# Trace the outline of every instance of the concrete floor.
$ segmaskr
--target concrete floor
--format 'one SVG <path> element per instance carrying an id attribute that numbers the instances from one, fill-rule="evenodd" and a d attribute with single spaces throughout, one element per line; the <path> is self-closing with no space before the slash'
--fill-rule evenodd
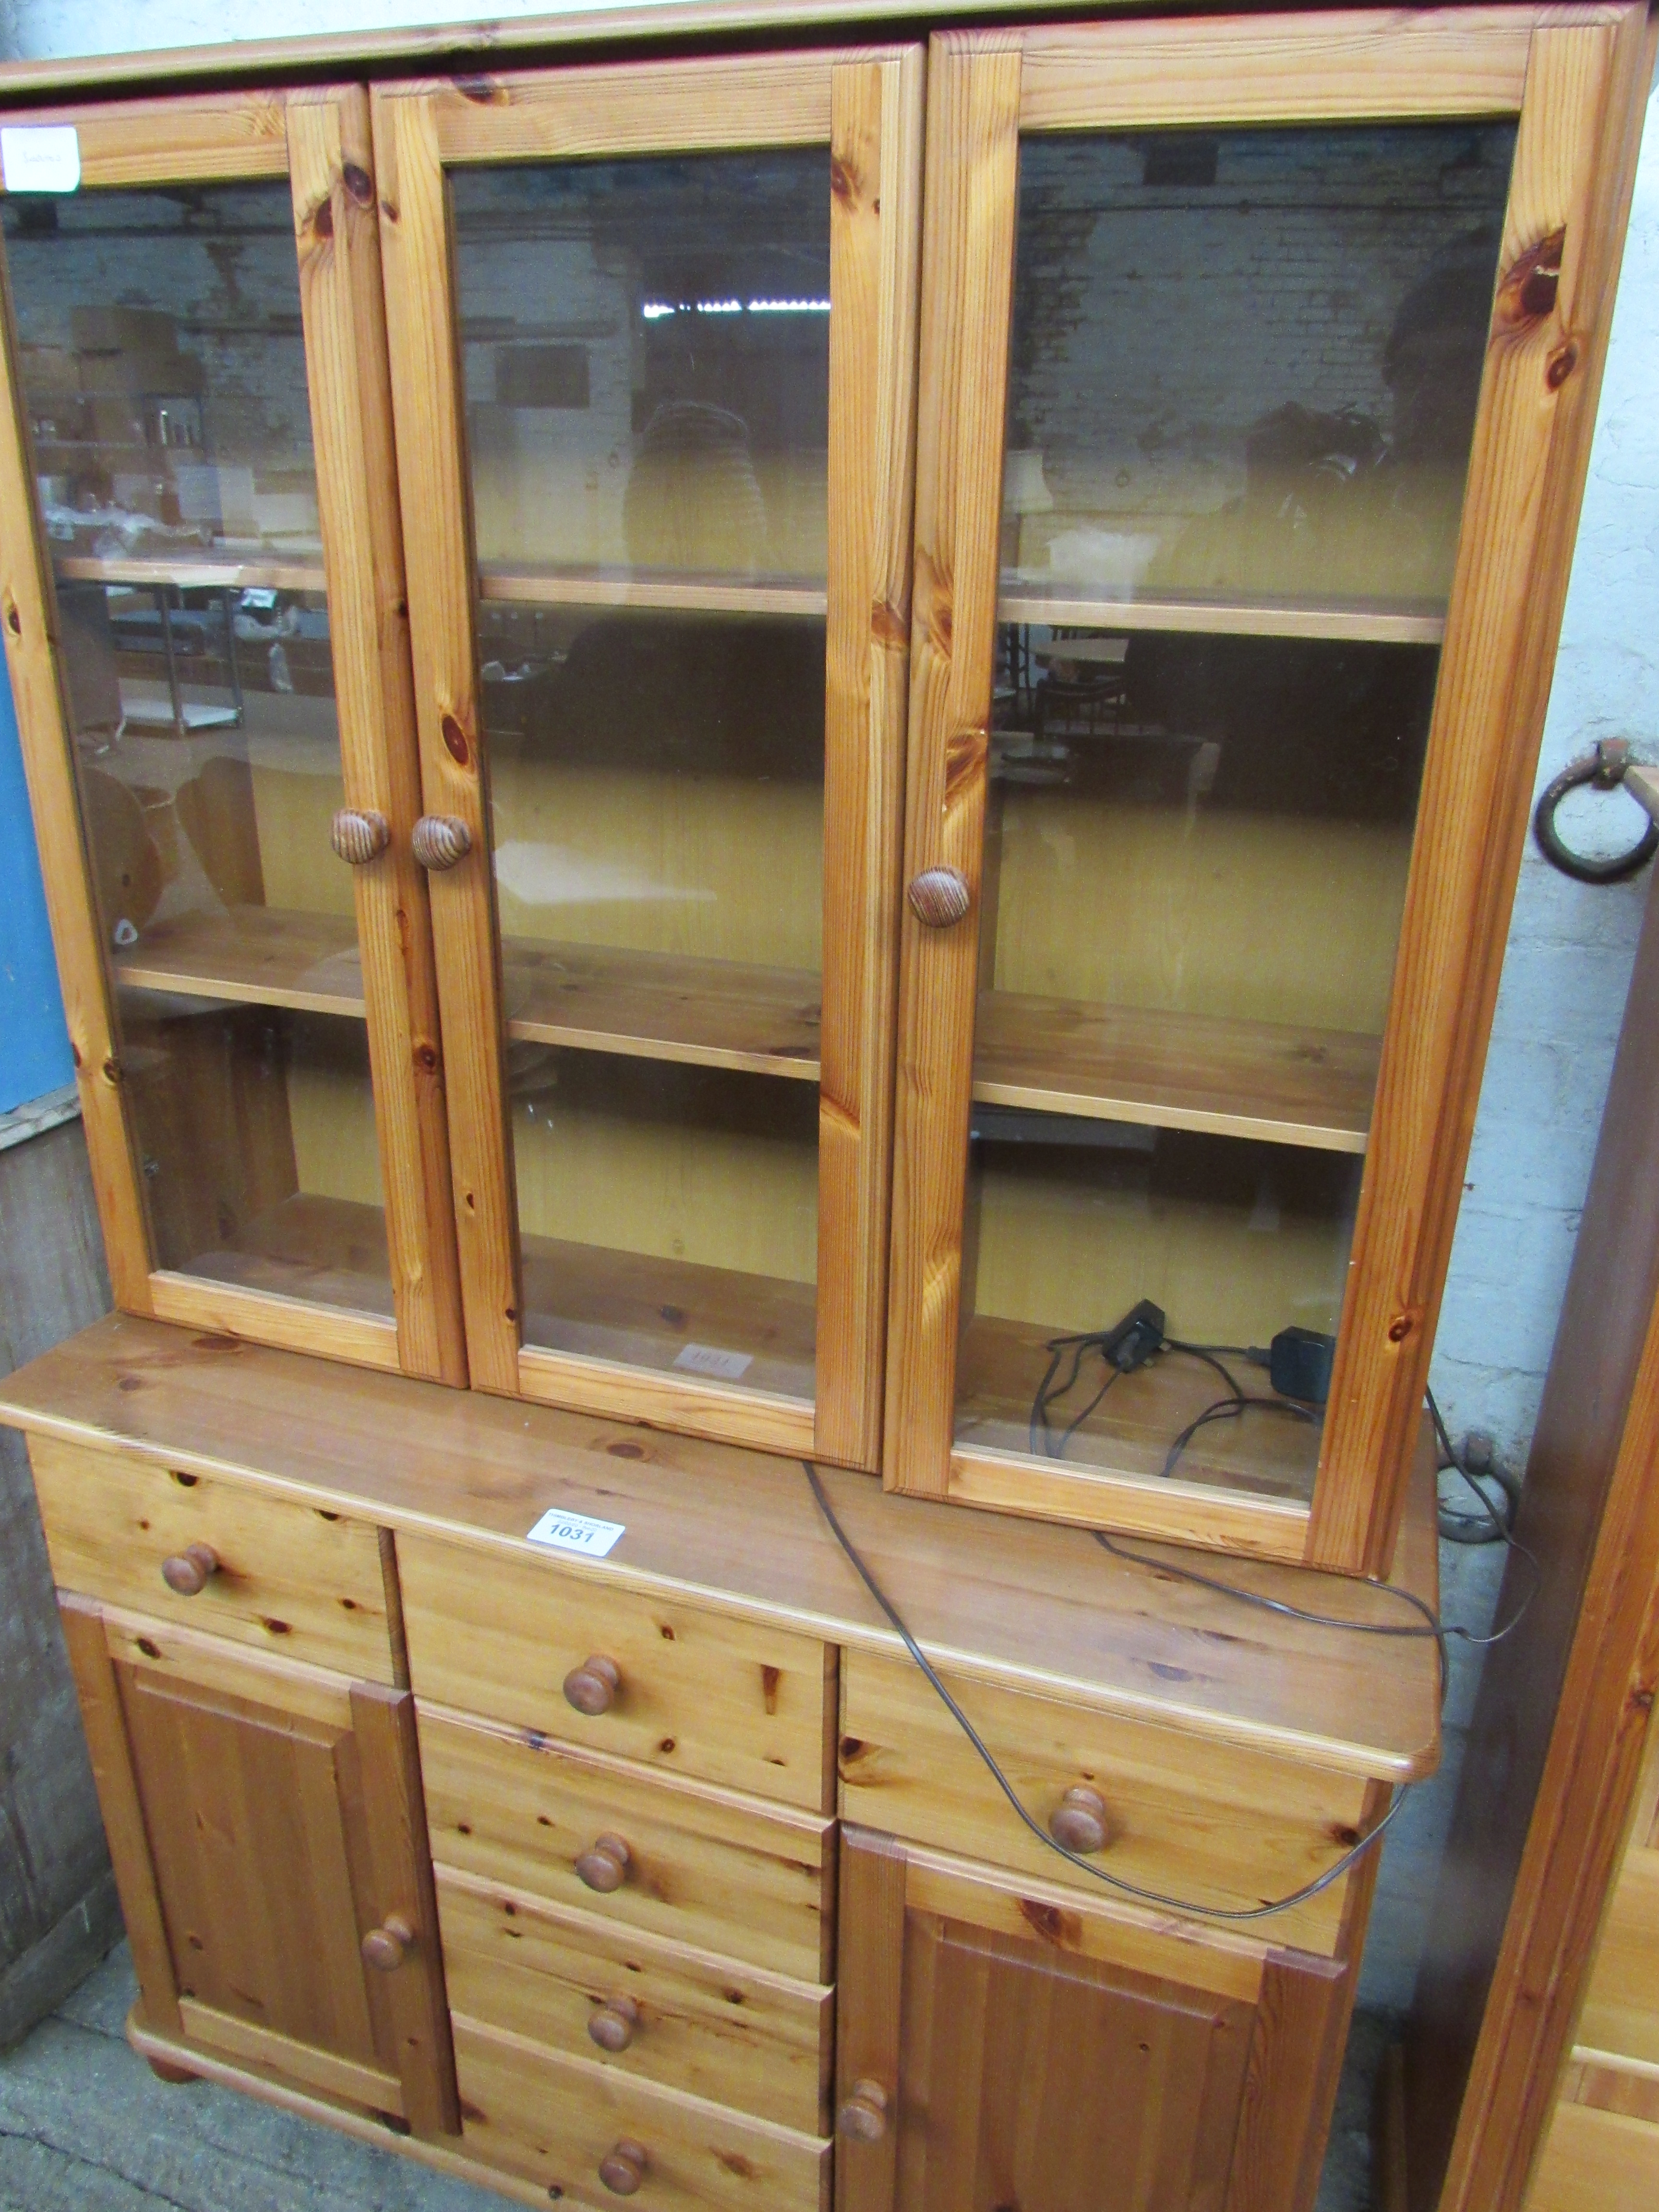
<path id="1" fill-rule="evenodd" d="M 13 2051 L 0 2057 L 0 2212 L 497 2212 L 507 2202 L 210 2083 L 163 2086 L 125 2041 L 124 2020 L 137 1992 L 125 1943 Z M 1384 2039 L 1379 2023 L 1358 2018 L 1318 2212 L 1370 2212 L 1369 2158 L 1364 2139 L 1370 2085 Z"/>

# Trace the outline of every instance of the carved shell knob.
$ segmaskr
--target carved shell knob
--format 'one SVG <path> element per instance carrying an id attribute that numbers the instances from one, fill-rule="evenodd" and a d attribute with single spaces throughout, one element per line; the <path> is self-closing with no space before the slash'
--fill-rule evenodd
<path id="1" fill-rule="evenodd" d="M 618 2142 L 599 2163 L 598 2169 L 599 2179 L 608 2191 L 619 2196 L 630 2196 L 637 2191 L 643 2179 L 647 2163 L 647 2154 L 644 2148 L 630 2139 Z"/>
<path id="2" fill-rule="evenodd" d="M 1103 1850 L 1109 1836 L 1106 1803 L 1097 1790 L 1079 1784 L 1067 1790 L 1048 1820 L 1050 1834 L 1066 1849 L 1082 1855 Z"/>
<path id="3" fill-rule="evenodd" d="M 888 2097 L 881 2085 L 865 2078 L 855 2082 L 849 2096 L 842 2105 L 837 2114 L 837 2130 L 842 2135 L 859 2141 L 872 2142 L 880 2141 L 886 2132 Z"/>
<path id="4" fill-rule="evenodd" d="M 391 840 L 391 826 L 386 816 L 376 811 L 343 809 L 334 814 L 331 828 L 331 842 L 337 856 L 353 866 L 362 866 L 386 851 Z"/>
<path id="5" fill-rule="evenodd" d="M 927 870 L 913 878 L 907 891 L 908 902 L 916 917 L 928 927 L 945 927 L 963 919 L 970 909 L 971 894 L 966 878 L 954 868 L 939 867 Z"/>
<path id="6" fill-rule="evenodd" d="M 193 1542 L 181 1554 L 167 1557 L 162 1563 L 161 1571 L 165 1584 L 177 1595 L 189 1596 L 199 1594 L 219 1570 L 219 1559 L 212 1548 L 204 1543 Z"/>
<path id="7" fill-rule="evenodd" d="M 466 823 L 456 817 L 424 815 L 417 820 L 411 836 L 411 847 L 417 861 L 428 871 L 442 871 L 455 866 L 471 848 L 471 834 Z"/>
<path id="8" fill-rule="evenodd" d="M 362 1939 L 360 1948 L 362 1958 L 371 1966 L 383 1972 L 393 1972 L 403 1964 L 407 1951 L 415 1941 L 415 1930 L 405 1916 L 395 1913 L 388 1915 L 381 1925 L 368 1932 Z"/>
<path id="9" fill-rule="evenodd" d="M 629 1996 L 625 1995 L 607 2000 L 589 2016 L 587 2033 L 595 2045 L 610 2053 L 620 2053 L 630 2046 L 641 2022 L 640 2005 Z"/>
<path id="10" fill-rule="evenodd" d="M 589 1849 L 576 1858 L 574 1869 L 584 1885 L 598 1893 L 609 1894 L 618 1889 L 626 1879 L 630 1856 L 628 1844 L 617 1835 L 609 1833 L 599 1836 Z"/>
<path id="11" fill-rule="evenodd" d="M 601 1655 L 590 1656 L 583 1665 L 570 1671 L 563 1680 L 562 1689 L 566 1700 L 574 1710 L 592 1717 L 610 1711 L 620 1685 L 620 1669 L 613 1660 Z"/>

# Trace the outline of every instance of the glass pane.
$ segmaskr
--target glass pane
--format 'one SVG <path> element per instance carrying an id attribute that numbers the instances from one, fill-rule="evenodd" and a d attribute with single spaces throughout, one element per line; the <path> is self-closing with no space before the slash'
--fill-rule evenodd
<path id="1" fill-rule="evenodd" d="M 962 1444 L 1307 1501 L 1311 1496 L 1399 937 L 1514 133 L 1506 125 L 1038 138 L 1023 144 L 1004 527 L 1003 611 L 993 719 L 957 1424 Z"/>
<path id="2" fill-rule="evenodd" d="M 43 523 L 57 573 L 68 706 L 98 908 L 118 989 L 117 1003 L 159 1263 L 391 1311 L 350 871 L 331 851 L 330 823 L 343 796 L 289 187 L 279 183 L 5 200 L 4 234 Z"/>
<path id="3" fill-rule="evenodd" d="M 814 1387 L 817 1103 L 814 1088 L 730 1070 L 520 1043 L 511 1048 L 513 1127 L 523 1252 L 526 1342 L 810 1399 Z"/>
<path id="4" fill-rule="evenodd" d="M 1035 137 L 1023 143 L 1004 514 L 1004 586 L 1036 598 L 1236 599 L 1240 594 L 1358 605 L 1443 606 L 1449 583 L 1514 140 L 1512 123 Z"/>
<path id="5" fill-rule="evenodd" d="M 458 171 L 453 187 L 464 371 L 477 555 L 483 568 L 599 570 L 617 578 L 667 574 L 823 581 L 826 565 L 830 265 L 828 151 L 811 149 Z"/>

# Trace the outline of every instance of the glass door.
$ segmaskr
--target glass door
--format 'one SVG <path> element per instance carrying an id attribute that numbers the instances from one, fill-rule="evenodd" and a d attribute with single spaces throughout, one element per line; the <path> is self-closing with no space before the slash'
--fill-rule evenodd
<path id="1" fill-rule="evenodd" d="M 410 584 L 432 893 L 451 1066 L 458 1211 L 472 1374 L 486 1386 L 874 1466 L 878 1445 L 907 601 L 921 70 L 918 51 L 840 62 L 834 54 L 579 70 L 496 81 L 485 104 L 449 87 L 388 88 L 375 95 L 400 465 L 411 531 Z"/>
<path id="2" fill-rule="evenodd" d="M 159 1317 L 465 1382 L 425 881 L 409 848 L 418 800 L 366 94 L 352 90 L 152 103 L 27 118 L 6 129 L 3 234 L 10 319 L 3 525 L 14 598 L 7 635 L 118 1299 Z"/>
<path id="3" fill-rule="evenodd" d="M 1572 82 L 1571 37 L 1513 21 L 1273 19 L 936 40 L 932 58 L 914 676 L 886 1468 L 896 1487 L 1364 1571 L 1386 1570 L 1408 1469 L 1544 699 L 1522 676 L 1559 612 L 1562 556 L 1535 511 L 1534 470 L 1583 467 L 1582 424 L 1551 397 L 1586 370 L 1584 243 L 1560 228 L 1595 167 L 1598 108 Z"/>

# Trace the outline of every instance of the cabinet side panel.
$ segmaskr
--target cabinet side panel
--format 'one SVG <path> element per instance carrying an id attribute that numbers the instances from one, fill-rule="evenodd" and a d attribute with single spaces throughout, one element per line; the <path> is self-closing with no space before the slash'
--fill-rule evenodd
<path id="1" fill-rule="evenodd" d="M 836 2101 L 848 2100 L 861 2083 L 872 2083 L 886 2100 L 887 2123 L 875 2141 L 848 2131 L 838 2135 L 836 2158 L 836 2212 L 892 2212 L 896 2200 L 902 1983 L 905 1936 L 905 1856 L 902 1845 L 890 1838 L 849 1826 L 841 1835 Z"/>

